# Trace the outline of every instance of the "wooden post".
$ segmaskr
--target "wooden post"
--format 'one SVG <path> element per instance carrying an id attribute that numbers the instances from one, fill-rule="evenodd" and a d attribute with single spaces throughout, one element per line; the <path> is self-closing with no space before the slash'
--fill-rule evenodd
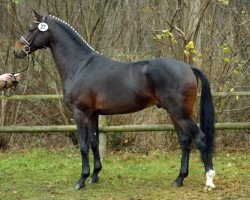
<path id="1" fill-rule="evenodd" d="M 4 119 L 5 121 L 5 108 L 7 101 L 8 100 L 3 99 L 1 102 L 1 111 L 0 122 L 1 126 L 3 126 L 5 122 Z M 4 93 L 2 90 L 2 97 Z"/>
<path id="2" fill-rule="evenodd" d="M 99 144 L 100 158 L 102 159 L 106 157 L 107 143 L 107 136 L 106 132 L 102 132 L 104 131 L 100 132 L 99 133 Z M 100 115 L 99 118 L 99 126 L 101 130 L 105 127 L 107 126 L 106 116 Z"/>

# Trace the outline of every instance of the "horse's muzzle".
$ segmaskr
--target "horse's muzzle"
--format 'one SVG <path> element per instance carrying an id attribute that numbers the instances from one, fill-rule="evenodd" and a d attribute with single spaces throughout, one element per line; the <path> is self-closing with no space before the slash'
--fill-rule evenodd
<path id="1" fill-rule="evenodd" d="M 21 59 L 26 57 L 27 55 L 28 54 L 21 49 L 17 49 L 19 50 L 14 49 L 13 52 L 14 56 L 17 58 L 21 58 Z"/>

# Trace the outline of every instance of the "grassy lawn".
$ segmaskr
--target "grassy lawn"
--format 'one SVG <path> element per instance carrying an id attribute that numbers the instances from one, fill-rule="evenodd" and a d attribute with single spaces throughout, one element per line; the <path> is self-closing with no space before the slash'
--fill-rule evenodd
<path id="1" fill-rule="evenodd" d="M 250 198 L 250 163 L 250 159 L 248 153 L 234 153 L 220 152 L 215 155 L 214 161 L 216 172 L 216 177 L 214 182 L 217 188 L 209 192 L 204 192 L 205 176 L 203 166 L 199 158 L 198 153 L 194 152 L 191 155 L 189 177 L 185 180 L 183 188 L 173 188 L 172 183 L 179 171 L 180 159 L 180 152 L 172 152 L 168 153 L 157 151 L 145 156 L 145 155 L 122 152 L 108 155 L 103 161 L 103 170 L 100 174 L 100 179 L 99 183 L 92 185 L 86 183 L 87 187 L 79 191 L 74 190 L 74 185 L 79 177 L 81 169 L 81 162 L 79 150 L 67 148 L 55 151 L 43 149 L 35 149 L 16 153 L 10 152 L 0 153 L 0 199 L 8 200 L 9 199 L 17 200 L 26 199 L 39 199 L 43 200 L 52 199 L 78 200 L 76 199 L 96 200 L 100 199 L 115 200 L 125 199 L 129 200 L 150 199 L 170 199 L 177 200 L 186 199 L 237 200 Z"/>

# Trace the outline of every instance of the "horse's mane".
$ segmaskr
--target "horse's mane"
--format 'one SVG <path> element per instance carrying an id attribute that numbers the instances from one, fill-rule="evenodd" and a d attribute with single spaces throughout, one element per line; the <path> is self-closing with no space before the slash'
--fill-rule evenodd
<path id="1" fill-rule="evenodd" d="M 81 40 L 93 51 L 99 54 L 101 54 L 93 48 L 79 33 L 70 25 L 66 22 L 59 18 L 55 16 L 49 15 L 51 17 L 59 21 L 60 22 L 62 22 L 64 24 L 78 35 Z"/>

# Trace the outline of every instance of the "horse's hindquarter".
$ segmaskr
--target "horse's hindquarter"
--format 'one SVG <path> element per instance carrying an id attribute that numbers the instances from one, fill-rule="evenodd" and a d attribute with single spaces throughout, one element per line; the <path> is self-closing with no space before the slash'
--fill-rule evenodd
<path id="1" fill-rule="evenodd" d="M 192 70 L 190 65 L 174 59 L 168 58 L 158 58 L 151 61 L 150 64 L 151 67 L 148 73 L 148 75 L 156 87 L 154 89 L 160 105 L 169 110 L 177 108 L 177 107 L 182 108 L 190 115 L 192 114 L 193 108 L 197 93 L 197 79 L 194 74 Z"/>
<path id="2" fill-rule="evenodd" d="M 180 92 L 184 92 L 189 88 L 197 87 L 197 80 L 192 70 L 190 65 L 187 64 L 177 60 L 169 58 L 159 58 L 152 60 L 149 64 L 150 66 L 147 73 L 149 78 L 153 81 L 154 85 L 157 86 L 156 90 L 160 90 L 164 88 L 165 92 L 169 92 L 174 89 L 175 93 Z"/>

